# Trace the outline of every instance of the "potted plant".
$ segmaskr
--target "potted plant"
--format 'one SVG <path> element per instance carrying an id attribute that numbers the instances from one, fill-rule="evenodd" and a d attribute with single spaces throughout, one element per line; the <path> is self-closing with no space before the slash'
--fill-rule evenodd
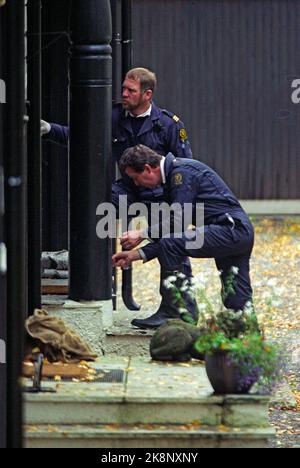
<path id="1" fill-rule="evenodd" d="M 283 358 L 282 353 L 276 346 L 266 341 L 264 337 L 258 333 L 242 334 L 236 337 L 229 338 L 223 331 L 217 330 L 212 330 L 199 337 L 195 344 L 197 352 L 205 354 L 205 362 L 207 375 L 215 392 L 219 394 L 244 394 L 249 392 L 254 384 L 257 384 L 257 391 L 260 393 L 271 393 L 275 386 L 282 381 Z"/>
<path id="2" fill-rule="evenodd" d="M 283 379 L 283 372 L 285 359 L 282 350 L 275 345 L 266 340 L 264 334 L 260 331 L 255 312 L 252 304 L 248 304 L 243 311 L 223 310 L 215 314 L 210 313 L 208 316 L 201 312 L 199 324 L 207 330 L 197 340 L 194 346 L 197 352 L 205 354 L 205 363 L 207 375 L 214 390 L 218 394 L 247 394 L 256 383 L 257 393 L 270 394 Z"/>
<path id="3" fill-rule="evenodd" d="M 259 327 L 254 308 L 252 303 L 248 303 L 243 311 L 222 310 L 216 311 L 206 294 L 205 286 L 196 281 L 192 289 L 189 282 L 184 283 L 180 289 L 177 285 L 176 277 L 172 277 L 166 280 L 166 286 L 173 290 L 174 302 L 181 305 L 182 319 L 188 321 L 188 316 L 184 307 L 184 295 L 188 294 L 197 298 L 199 311 L 199 321 L 197 326 L 202 332 L 194 344 L 195 352 L 201 355 L 205 355 L 205 364 L 208 377 L 215 392 L 219 394 L 247 394 L 256 383 L 257 392 L 266 394 L 271 392 L 283 379 L 283 372 L 285 359 L 281 350 L 273 344 L 267 341 Z M 223 294 L 234 291 L 233 285 L 238 270 L 233 267 L 231 277 L 225 286 Z"/>

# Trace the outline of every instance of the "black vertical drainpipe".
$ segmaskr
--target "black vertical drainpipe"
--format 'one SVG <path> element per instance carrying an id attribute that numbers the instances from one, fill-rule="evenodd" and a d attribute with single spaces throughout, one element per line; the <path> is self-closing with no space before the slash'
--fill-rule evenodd
<path id="1" fill-rule="evenodd" d="M 4 195 L 4 177 L 3 160 L 4 150 L 3 141 L 4 133 L 3 126 L 6 107 L 6 87 L 4 79 L 4 71 L 3 67 L 4 63 L 4 43 L 3 22 L 4 8 L 0 8 L 0 77 L 1 81 L 0 100 L 0 341 L 0 425 L 0 448 L 6 448 L 6 384 L 7 386 L 6 377 L 7 368 L 6 361 L 6 345 L 7 341 L 6 334 L 7 306 L 6 308 L 6 274 L 7 270 L 6 257 L 6 243 L 4 235 L 5 198 Z"/>
<path id="2" fill-rule="evenodd" d="M 109 300 L 112 296 L 111 239 L 99 239 L 96 234 L 96 226 L 100 218 L 96 216 L 97 206 L 101 203 L 111 201 L 111 132 L 112 74 L 111 44 L 112 34 L 110 0 L 73 0 L 71 20 L 71 31 L 73 45 L 71 49 L 70 68 L 70 196 L 70 298 L 78 301 Z"/>
<path id="3" fill-rule="evenodd" d="M 127 72 L 132 68 L 133 58 L 133 43 L 132 26 L 133 4 L 133 0 L 122 0 L 122 77 L 123 80 Z"/>
<path id="4" fill-rule="evenodd" d="M 121 102 L 121 93 L 122 71 L 122 55 L 123 51 L 122 44 L 122 6 L 123 0 L 111 0 L 112 20 L 112 59 L 113 57 L 112 66 L 112 94 L 113 104 Z"/>
<path id="5" fill-rule="evenodd" d="M 10 0 L 5 7 L 5 17 L 7 45 L 7 75 L 6 79 L 7 87 L 7 115 L 5 131 L 5 167 L 6 189 L 6 233 L 8 257 L 7 266 L 7 405 L 7 447 L 12 448 L 22 447 L 22 403 L 20 378 L 22 371 L 24 319 L 27 315 L 27 253 L 26 244 L 27 184 L 25 149 L 25 129 L 24 125 L 25 103 L 25 69 L 24 64 L 25 48 L 24 25 L 24 13 L 25 9 L 23 0 Z"/>
<path id="6" fill-rule="evenodd" d="M 122 0 L 111 0 L 112 24 L 112 102 L 115 104 L 121 101 L 121 91 L 122 69 Z M 113 283 L 112 288 L 113 310 L 117 310 L 117 301 L 118 279 L 117 267 L 112 269 L 112 279 Z M 112 183 L 118 178 L 118 170 L 117 165 L 112 158 Z M 112 254 L 116 253 L 117 247 L 117 239 L 112 239 Z"/>
<path id="7" fill-rule="evenodd" d="M 6 393 L 6 387 L 7 383 L 6 376 L 7 371 L 6 358 L 7 354 L 6 349 L 7 337 L 6 328 L 7 318 L 6 295 L 6 274 L 7 270 L 6 261 L 6 245 L 4 237 L 4 217 L 5 213 L 4 198 L 4 182 L 3 163 L 2 159 L 3 149 L 2 143 L 0 140 L 0 448 L 6 448 L 6 419 L 7 415 L 6 402 L 7 398 Z M 3 104 L 0 103 L 0 135 L 3 131 L 2 122 L 2 108 Z M 0 69 L 0 76 L 3 76 Z M 1 47 L 1 39 L 0 41 L 0 49 Z M 1 10 L 0 12 L 0 18 L 1 16 Z"/>
<path id="8" fill-rule="evenodd" d="M 133 58 L 133 27 L 132 23 L 133 19 L 133 0 L 122 0 L 122 78 L 124 79 L 127 72 L 132 68 Z M 132 266 L 122 270 L 122 295 L 123 301 L 126 307 L 130 310 L 140 310 L 140 306 L 135 302 L 133 298 L 132 285 L 132 274 L 133 270 Z"/>
<path id="9" fill-rule="evenodd" d="M 29 111 L 29 118 L 27 140 L 28 168 L 28 311 L 29 315 L 33 314 L 35 308 L 41 308 L 41 201 L 41 143 L 40 130 L 41 108 L 41 0 L 28 0 L 27 5 L 27 72 Z"/>

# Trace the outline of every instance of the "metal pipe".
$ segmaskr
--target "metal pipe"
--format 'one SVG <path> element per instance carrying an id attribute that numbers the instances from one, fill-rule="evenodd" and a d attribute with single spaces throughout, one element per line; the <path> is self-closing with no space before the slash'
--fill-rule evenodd
<path id="1" fill-rule="evenodd" d="M 112 92 L 113 104 L 121 102 L 121 92 L 122 70 L 122 8 L 122 0 L 111 0 L 112 22 L 112 88 Z"/>
<path id="2" fill-rule="evenodd" d="M 111 239 L 99 239 L 96 234 L 96 212 L 99 204 L 111 201 L 111 136 L 112 70 L 111 47 L 112 32 L 110 4 L 109 0 L 75 0 L 73 4 L 71 20 L 72 42 L 70 64 L 70 217 L 70 298 L 78 301 L 111 300 L 112 294 Z"/>
<path id="3" fill-rule="evenodd" d="M 122 0 L 111 0 L 112 24 L 112 103 L 115 104 L 121 101 L 121 88 L 120 84 L 122 79 L 122 7 L 121 9 Z M 112 290 L 113 310 L 116 311 L 117 307 L 118 277 L 117 268 L 112 268 Z M 113 162 L 112 167 L 112 183 L 118 178 L 118 168 L 117 164 Z M 112 239 L 112 254 L 116 253 L 117 247 L 117 239 Z"/>
<path id="4" fill-rule="evenodd" d="M 124 78 L 127 72 L 132 68 L 133 58 L 133 49 L 132 20 L 133 4 L 133 0 L 122 0 L 122 77 Z"/>
<path id="5" fill-rule="evenodd" d="M 123 301 L 126 307 L 131 311 L 139 311 L 141 308 L 141 306 L 135 302 L 135 301 L 132 294 L 132 267 L 128 267 L 130 268 L 123 269 L 122 272 L 122 295 Z"/>
<path id="6" fill-rule="evenodd" d="M 133 0 L 122 0 L 122 77 L 124 78 L 127 72 L 132 68 L 133 60 L 133 20 L 132 22 L 133 14 Z M 133 298 L 132 285 L 132 267 L 122 270 L 122 295 L 123 301 L 127 308 L 133 311 L 140 310 L 141 307 L 135 302 Z"/>
<path id="7" fill-rule="evenodd" d="M 22 447 L 22 402 L 20 378 L 22 374 L 22 370 L 24 327 L 24 320 L 27 315 L 27 248 L 26 227 L 27 204 L 27 169 L 25 153 L 25 129 L 24 125 L 25 103 L 25 68 L 24 64 L 25 48 L 24 23 L 25 2 L 18 0 L 10 0 L 5 7 L 5 19 L 7 43 L 7 61 L 6 65 L 7 75 L 6 79 L 7 89 L 5 141 L 6 208 L 6 234 L 8 254 L 7 271 L 7 411 L 7 447 L 12 448 Z"/>
<path id="8" fill-rule="evenodd" d="M 41 195 L 42 191 L 41 180 L 41 143 L 40 130 L 41 108 L 41 0 L 28 0 L 27 7 L 28 28 L 27 29 L 27 69 L 28 83 L 29 117 L 27 143 L 28 165 L 28 276 L 28 309 L 29 315 L 33 314 L 35 308 L 41 308 L 41 241 L 42 237 L 41 232 L 41 224 L 42 220 L 41 211 Z"/>
<path id="9" fill-rule="evenodd" d="M 6 274 L 7 270 L 6 253 L 6 247 L 4 235 L 4 220 L 5 210 L 4 187 L 4 177 L 3 162 L 4 149 L 3 140 L 4 132 L 3 127 L 6 96 L 5 82 L 2 80 L 3 92 L 1 93 L 0 108 L 0 448 L 6 448 L 6 434 L 7 430 L 6 425 L 6 419 L 7 415 L 6 411 L 6 387 L 7 383 L 6 376 L 7 369 L 6 360 L 6 341 L 7 343 L 6 330 L 7 311 L 6 302 Z M 0 59 L 0 79 L 3 80 L 4 76 L 3 64 L 4 44 L 3 45 L 4 34 L 2 25 L 3 13 L 4 9 L 0 8 L 0 48 L 1 52 Z"/>

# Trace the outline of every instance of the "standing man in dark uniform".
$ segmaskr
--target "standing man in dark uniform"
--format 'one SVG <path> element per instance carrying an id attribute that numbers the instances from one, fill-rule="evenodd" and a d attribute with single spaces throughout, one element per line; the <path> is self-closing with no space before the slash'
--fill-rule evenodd
<path id="1" fill-rule="evenodd" d="M 123 83 L 122 99 L 122 103 L 113 106 L 112 117 L 112 150 L 114 162 L 118 162 L 126 149 L 137 144 L 143 144 L 151 148 L 159 154 L 164 155 L 171 152 L 178 157 L 189 158 L 193 157 L 190 145 L 184 125 L 177 116 L 167 110 L 161 109 L 153 103 L 153 97 L 157 84 L 156 74 L 144 68 L 136 68 L 128 72 Z M 68 145 L 69 131 L 68 127 L 42 121 L 41 124 L 41 133 L 46 136 L 46 139 L 64 146 Z"/>
<path id="2" fill-rule="evenodd" d="M 252 301 L 252 291 L 250 279 L 250 259 L 254 242 L 254 233 L 252 225 L 247 215 L 232 192 L 221 178 L 210 168 L 201 162 L 188 159 L 179 159 L 170 154 L 164 158 L 148 148 L 140 145 L 126 150 L 120 161 L 120 166 L 133 181 L 137 187 L 146 187 L 151 188 L 162 186 L 164 194 L 162 199 L 170 205 L 178 204 L 180 210 L 184 209 L 184 204 L 191 204 L 193 211 L 193 223 L 197 228 L 193 230 L 182 230 L 180 237 L 172 235 L 167 236 L 138 250 L 133 250 L 116 254 L 113 258 L 114 266 L 125 267 L 138 260 L 149 261 L 158 257 L 163 272 L 167 272 L 171 275 L 179 271 L 185 274 L 181 261 L 187 256 L 197 258 L 214 258 L 218 269 L 221 274 L 223 289 L 222 299 L 225 307 L 236 311 L 244 309 L 247 303 Z M 167 318 L 155 315 L 145 320 L 138 320 L 137 326 L 147 328 L 156 328 L 164 323 Z M 197 226 L 196 213 L 198 204 L 204 205 L 204 226 Z M 203 246 L 189 246 L 198 234 L 203 234 Z M 165 287 L 162 294 L 166 302 L 172 303 L 172 293 Z M 180 310 L 174 310 L 174 304 L 172 314 L 173 318 L 181 318 Z M 127 242 L 127 249 L 133 249 L 138 244 Z M 151 227 L 148 234 L 151 238 Z M 188 303 L 185 308 L 189 310 Z"/>
<path id="3" fill-rule="evenodd" d="M 138 144 L 142 144 L 152 149 L 162 156 L 166 155 L 170 152 L 179 158 L 192 158 L 192 152 L 184 125 L 177 116 L 170 112 L 159 108 L 153 102 L 153 97 L 157 84 L 155 73 L 143 68 L 135 68 L 128 72 L 123 83 L 122 92 L 122 103 L 114 106 L 112 114 L 112 149 L 113 163 L 119 163 L 121 156 L 125 150 Z M 136 187 L 128 176 L 121 170 L 122 178 L 114 183 L 112 189 L 112 200 L 115 206 L 119 208 L 119 198 L 122 194 L 127 196 L 128 206 L 136 202 L 143 202 L 149 206 L 153 202 L 159 202 L 162 198 L 163 192 L 161 188 L 148 189 Z M 41 121 L 41 133 L 45 135 L 46 139 L 61 145 L 68 146 L 69 128 Z M 122 246 L 126 248 L 127 243 L 132 241 L 132 236 L 125 232 L 121 240 Z M 182 260 L 186 266 L 188 276 L 192 278 L 191 266 L 188 258 Z M 165 313 L 165 304 L 161 303 L 158 313 Z M 129 229 L 126 225 L 125 230 Z"/>

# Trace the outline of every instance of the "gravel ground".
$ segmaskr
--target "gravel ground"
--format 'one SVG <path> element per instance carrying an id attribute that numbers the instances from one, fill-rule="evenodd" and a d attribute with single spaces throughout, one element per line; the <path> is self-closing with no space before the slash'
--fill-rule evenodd
<path id="1" fill-rule="evenodd" d="M 276 429 L 276 437 L 270 441 L 270 448 L 300 448 L 300 274 L 300 218 L 258 218 L 253 220 L 256 232 L 256 242 L 252 260 L 252 280 L 254 292 L 255 306 L 260 322 L 264 326 L 267 336 L 271 337 L 274 341 L 288 350 L 289 359 L 286 375 L 290 394 L 270 407 L 270 422 Z M 157 262 L 154 261 L 144 265 L 140 264 L 134 267 L 134 285 L 135 299 L 143 305 L 143 309 L 155 312 L 159 301 L 158 287 L 159 281 L 159 268 Z M 212 260 L 192 260 L 194 274 L 199 275 L 205 280 L 207 295 L 216 306 L 220 307 L 220 286 L 218 273 Z"/>
<path id="2" fill-rule="evenodd" d="M 300 354 L 299 350 L 300 346 L 300 328 L 288 332 L 284 337 L 277 336 L 276 341 L 288 350 L 288 354 L 291 358 L 288 362 L 288 366 L 286 376 L 290 393 L 285 397 L 280 398 L 278 403 L 271 405 L 270 410 L 270 422 L 276 429 L 276 436 L 270 442 L 270 448 L 300 448 L 300 401 L 299 397 L 300 393 Z M 298 321 L 300 318 L 298 312 Z"/>

